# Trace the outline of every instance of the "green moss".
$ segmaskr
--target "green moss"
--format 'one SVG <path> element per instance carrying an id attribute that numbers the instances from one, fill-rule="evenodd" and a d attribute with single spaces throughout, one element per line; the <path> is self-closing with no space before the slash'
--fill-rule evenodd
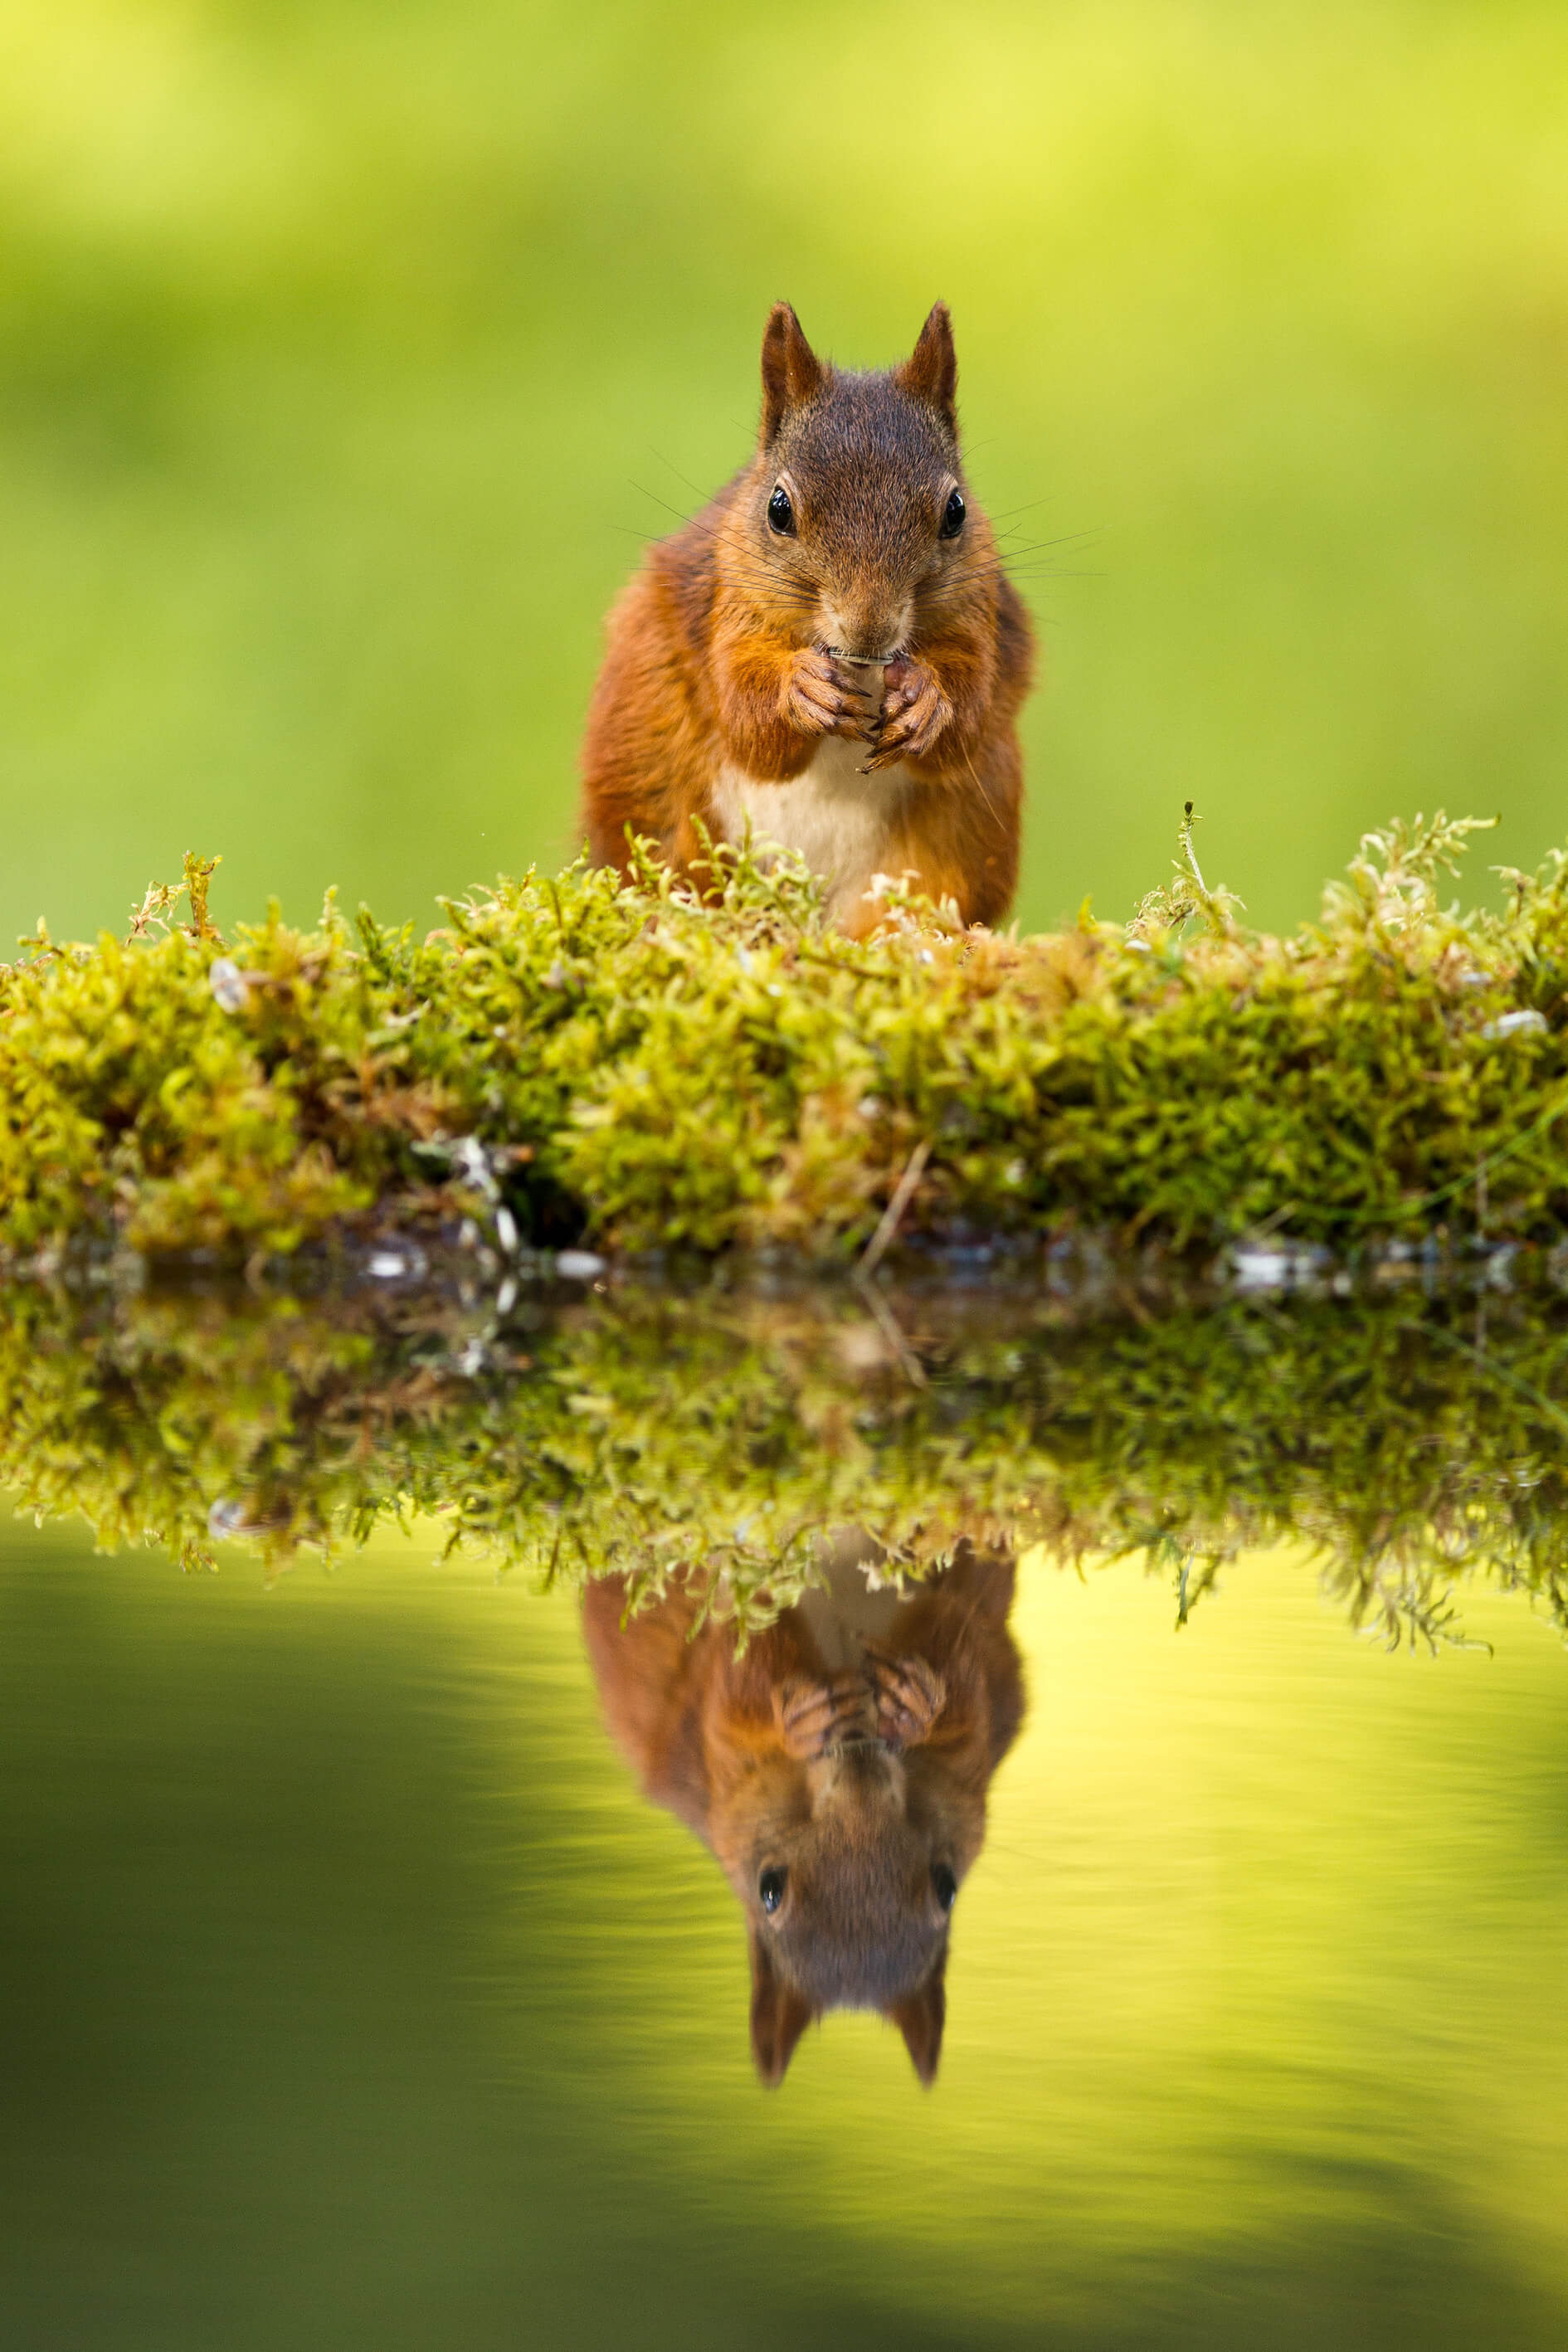
<path id="1" fill-rule="evenodd" d="M 287 1254 L 353 1216 L 462 1207 L 462 1138 L 500 1155 L 510 1207 L 527 1239 L 592 1238 L 616 1250 L 778 1248 L 827 1262 L 862 1251 L 908 1171 L 902 1232 L 1053 1234 L 1079 1223 L 1182 1247 L 1210 1247 L 1260 1225 L 1336 1245 L 1439 1220 L 1451 1231 L 1555 1237 L 1568 1223 L 1568 1170 L 1557 1137 L 1568 1099 L 1568 858 L 1515 883 L 1507 916 L 1460 915 L 1438 896 L 1468 827 L 1441 820 L 1371 837 L 1315 923 L 1285 940 L 1243 930 L 1226 897 L 1202 885 L 1185 833 L 1177 879 L 1125 928 L 1092 923 L 1038 939 L 953 932 L 934 909 L 908 901 L 887 935 L 852 946 L 825 927 L 816 884 L 793 867 L 764 874 L 746 853 L 721 853 L 722 901 L 701 906 L 651 868 L 637 889 L 580 866 L 447 905 L 447 926 L 423 941 L 327 910 L 319 931 L 243 925 L 225 951 L 205 910 L 206 867 L 189 862 L 199 901 L 188 926 L 173 924 L 173 892 L 150 893 L 131 941 L 61 948 L 42 938 L 0 980 L 0 1245 L 14 1257 L 109 1235 L 148 1253 Z"/>
<path id="2" fill-rule="evenodd" d="M 1200 875 L 1185 827 L 1175 877 L 1130 923 L 1029 940 L 961 933 L 911 901 L 885 937 L 853 946 L 827 929 L 809 878 L 728 856 L 718 904 L 699 905 L 650 867 L 636 890 L 581 866 L 456 904 L 429 940 L 342 922 L 332 904 L 309 936 L 269 919 L 220 941 L 206 907 L 210 866 L 146 897 L 129 940 L 60 949 L 41 934 L 0 981 L 0 1238 L 16 1275 L 0 1321 L 0 1477 L 36 1511 L 84 1510 L 104 1542 L 154 1538 L 196 1563 L 217 1534 L 248 1535 L 279 1560 L 308 1540 L 331 1548 L 412 1505 L 542 1576 L 626 1570 L 641 1591 L 693 1570 L 746 1625 L 798 1592 L 823 1528 L 858 1520 L 917 1573 L 966 1533 L 1050 1541 L 1068 1559 L 1140 1549 L 1177 1577 L 1184 1608 L 1238 1545 L 1306 1537 L 1355 1618 L 1441 1638 L 1458 1576 L 1490 1568 L 1564 1614 L 1562 1447 L 1568 1410 L 1555 1255 L 1526 1250 L 1523 1297 L 1492 1297 L 1499 1260 L 1466 1255 L 1475 1233 L 1556 1244 L 1568 1221 L 1568 1169 L 1556 1137 L 1568 1100 L 1568 858 L 1513 882 L 1505 917 L 1460 916 L 1437 891 L 1469 828 L 1438 821 L 1371 838 L 1316 924 L 1284 940 L 1251 934 Z M 760 1252 L 775 1267 L 837 1265 L 888 1240 L 896 1211 L 906 1237 L 1013 1236 L 1015 1280 L 962 1302 L 863 1282 L 767 1302 L 752 1291 L 636 1289 L 565 1311 L 526 1285 L 526 1245 L 586 1238 L 626 1251 Z M 1329 1297 L 1278 1311 L 1220 1299 L 1183 1268 L 1260 1229 L 1339 1250 L 1406 1233 L 1481 1286 L 1363 1308 Z M 1139 1245 L 1166 1287 L 1157 1315 L 1119 1321 L 1063 1276 L 1074 1227 Z M 374 1303 L 363 1280 L 309 1297 L 389 1232 L 408 1267 L 423 1235 L 435 1280 Z M 191 1264 L 193 1251 L 264 1287 L 216 1300 L 139 1284 L 147 1255 Z M 1116 1251 L 1080 1260 L 1121 1282 Z M 264 1290 L 292 1256 L 292 1292 Z"/>

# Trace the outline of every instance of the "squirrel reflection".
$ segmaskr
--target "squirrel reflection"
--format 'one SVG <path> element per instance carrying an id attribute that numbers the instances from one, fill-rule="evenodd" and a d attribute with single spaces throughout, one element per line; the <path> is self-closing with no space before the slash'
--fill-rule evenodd
<path id="1" fill-rule="evenodd" d="M 622 1625 L 626 1586 L 615 1578 L 590 1586 L 584 1603 L 584 1633 L 606 1718 L 650 1797 L 683 1821 L 717 1856 L 747 1915 L 752 1975 L 751 2041 L 762 2081 L 778 2084 L 805 2025 L 833 2007 L 875 2008 L 899 2027 L 922 2084 L 934 2079 L 942 2043 L 950 1917 L 960 1885 L 984 1843 L 987 1785 L 1022 1721 L 1020 1658 L 1006 1628 L 1016 1577 L 1011 1557 L 962 1545 L 947 1570 L 906 1591 L 871 1588 L 864 1568 L 879 1555 L 863 1537 L 841 1538 L 826 1559 L 826 1580 L 736 1656 L 733 1628 L 711 1622 L 692 1635 L 700 1601 L 681 1589 Z"/>

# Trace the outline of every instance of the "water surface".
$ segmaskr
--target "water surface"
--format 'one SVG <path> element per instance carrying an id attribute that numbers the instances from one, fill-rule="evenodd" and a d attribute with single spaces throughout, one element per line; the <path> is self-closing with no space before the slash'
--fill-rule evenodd
<path id="1" fill-rule="evenodd" d="M 1178 1625 L 1182 1545 L 1076 1569 L 1034 1528 L 1020 1554 L 1012 1632 L 1025 1660 L 1028 1713 L 991 1785 L 988 1836 L 954 1907 L 941 2071 L 922 2091 L 898 2034 L 874 2015 L 835 2012 L 805 2035 L 781 2089 L 761 2088 L 748 2051 L 746 1934 L 735 1895 L 689 1830 L 644 1800 L 605 1727 L 573 1590 L 466 1553 L 441 1561 L 451 1511 L 337 1557 L 219 1540 L 216 1571 L 182 1574 L 158 1549 L 98 1558 L 72 1524 L 8 1527 L 0 1544 L 4 2074 L 0 2278 L 8 2341 L 36 2347 L 855 2342 L 907 2346 L 1556 2346 L 1568 2327 L 1568 1664 L 1552 1622 L 1545 1521 L 1493 1578 L 1470 1559 L 1444 1583 L 1463 1643 L 1355 1638 L 1343 1579 L 1300 1539 L 1232 1551 Z M 1429 1493 L 1510 1438 L 1485 1379 L 1429 1403 Z M 925 1349 L 926 1391 L 978 1460 L 984 1381 Z M 1044 1362 L 1015 1331 L 1016 1454 L 1039 1486 Z M 160 1391 L 167 1476 L 201 1449 L 189 1386 Z M 99 1412 L 151 1477 L 145 1429 L 89 1349 Z M 895 1371 L 837 1342 L 867 1411 L 890 1409 Z M 208 1331 L 202 1350 L 252 1461 L 256 1424 Z M 1536 1381 L 1531 1494 L 1551 1492 L 1550 1392 Z M 792 1466 L 837 1439 L 821 1391 Z M 1157 1448 L 1133 1469 L 1191 1510 Z M 1358 1498 L 1318 1488 L 1316 1508 L 1343 1534 Z M 1184 1329 L 1188 1362 L 1218 1362 L 1214 1323 Z M 1149 1351 L 1122 1359 L 1125 1379 L 1152 1381 Z M 139 1396 L 156 1391 L 143 1325 Z"/>

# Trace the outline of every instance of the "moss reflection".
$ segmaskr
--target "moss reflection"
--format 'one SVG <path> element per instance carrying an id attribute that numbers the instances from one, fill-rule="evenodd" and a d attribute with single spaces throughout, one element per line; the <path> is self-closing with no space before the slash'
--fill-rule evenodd
<path id="1" fill-rule="evenodd" d="M 1563 1437 L 1568 1423 L 1568 1310 L 1544 1272 L 1533 1290 L 1404 1291 L 1379 1300 L 1152 1297 L 1105 1269 L 1102 1279 L 1057 1290 L 819 1287 L 776 1294 L 625 1287 L 585 1298 L 524 1293 L 499 1320 L 492 1303 L 449 1286 L 350 1286 L 315 1297 L 169 1289 L 80 1298 L 37 1288 L 12 1291 L 0 1321 L 0 1475 L 21 1506 L 43 1517 L 80 1511 L 103 1546 L 153 1539 L 191 1566 L 211 1565 L 219 1538 L 247 1538 L 276 1569 L 310 1546 L 337 1551 L 409 1510 L 438 1513 L 450 1537 L 545 1582 L 618 1575 L 634 1604 L 693 1592 L 744 1641 L 803 1598 L 826 1533 L 861 1526 L 899 1571 L 919 1577 L 950 1562 L 961 1539 L 1004 1549 L 1041 1542 L 1063 1560 L 1137 1554 L 1167 1577 L 1184 1617 L 1240 1548 L 1305 1539 L 1353 1623 L 1431 1644 L 1457 1637 L 1458 1588 L 1475 1575 L 1525 1592 L 1568 1626 Z"/>

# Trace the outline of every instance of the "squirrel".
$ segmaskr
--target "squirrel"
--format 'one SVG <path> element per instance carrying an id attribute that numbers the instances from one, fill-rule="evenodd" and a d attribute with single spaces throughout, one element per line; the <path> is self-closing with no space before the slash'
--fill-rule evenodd
<path id="1" fill-rule="evenodd" d="M 1024 1702 L 1019 1656 L 1006 1627 L 1016 1579 L 1012 1557 L 960 1544 L 950 1567 L 907 1592 L 870 1583 L 864 1570 L 881 1556 L 864 1535 L 850 1532 L 829 1549 L 826 1580 L 738 1654 L 733 1629 L 702 1614 L 700 1590 L 677 1580 L 659 1601 L 628 1617 L 625 1580 L 611 1576 L 588 1586 L 583 1603 L 584 1638 L 608 1726 L 639 1776 L 645 1794 L 679 1818 L 715 1853 L 745 1912 L 752 1974 L 751 2044 L 763 2084 L 777 2086 L 805 2026 L 831 2007 L 873 2007 L 898 2026 L 921 2084 L 935 2078 L 943 2030 L 950 1917 L 960 1887 L 984 1843 L 987 1785 L 1020 1726 Z"/>
<path id="2" fill-rule="evenodd" d="M 705 843 L 754 838 L 798 852 L 824 883 L 829 918 L 857 938 L 886 918 L 878 877 L 906 877 L 934 902 L 952 901 L 964 924 L 999 922 L 1016 891 L 1023 779 L 1016 718 L 1032 678 L 1033 636 L 1024 603 L 1004 573 L 993 531 L 964 481 L 955 409 L 956 359 L 947 306 L 933 307 L 910 358 L 888 373 L 848 373 L 817 358 L 787 302 L 772 309 L 762 346 L 763 416 L 755 457 L 684 528 L 656 546 L 611 613 L 606 654 L 591 701 L 583 756 L 584 825 L 594 861 L 629 872 L 628 834 L 650 839 L 671 868 L 693 880 L 705 869 Z"/>

